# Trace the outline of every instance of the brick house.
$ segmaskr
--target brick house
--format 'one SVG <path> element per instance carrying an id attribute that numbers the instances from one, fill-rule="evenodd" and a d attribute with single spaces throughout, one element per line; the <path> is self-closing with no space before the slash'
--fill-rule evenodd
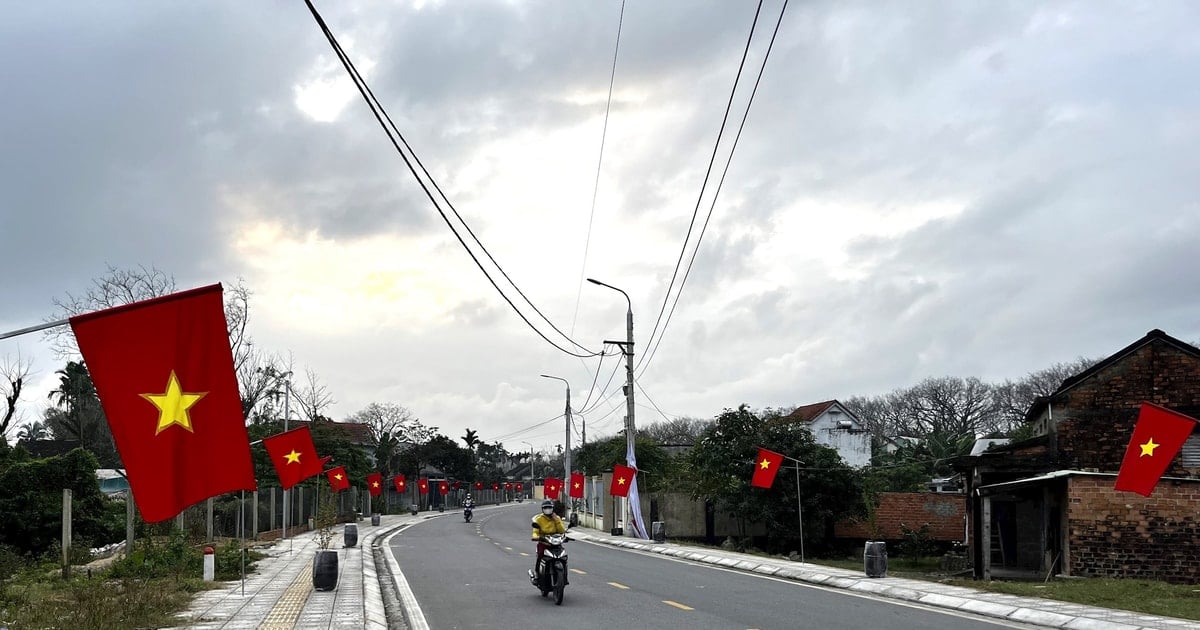
<path id="1" fill-rule="evenodd" d="M 1084 371 L 1065 380 L 1053 394 L 1036 400 L 1025 415 L 1035 437 L 1002 445 L 959 459 L 954 465 L 967 479 L 970 544 L 976 578 L 1058 573 L 1070 576 L 1148 578 L 1180 583 L 1200 583 L 1200 430 L 1195 430 L 1150 498 L 1112 489 L 1142 401 L 1152 402 L 1194 417 L 1200 415 L 1200 349 L 1154 329 L 1145 336 Z"/>

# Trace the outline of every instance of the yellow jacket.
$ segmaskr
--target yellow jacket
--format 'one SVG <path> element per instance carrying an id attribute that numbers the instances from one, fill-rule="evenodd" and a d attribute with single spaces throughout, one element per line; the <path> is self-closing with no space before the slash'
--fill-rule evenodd
<path id="1" fill-rule="evenodd" d="M 538 540 L 543 536 L 558 533 L 566 533 L 566 528 L 561 518 L 556 515 L 547 516 L 543 514 L 538 514 L 532 518 L 532 528 L 531 540 Z"/>

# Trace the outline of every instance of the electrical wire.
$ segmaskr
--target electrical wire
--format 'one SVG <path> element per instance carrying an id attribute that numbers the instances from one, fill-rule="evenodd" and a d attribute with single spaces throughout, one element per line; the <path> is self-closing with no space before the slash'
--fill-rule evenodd
<path id="1" fill-rule="evenodd" d="M 677 288 L 673 287 L 688 246 L 702 200 L 706 189 L 737 90 L 753 39 L 762 4 L 760 0 L 734 83 L 722 122 L 695 208 L 676 266 L 664 297 L 664 301 L 647 345 L 648 350 L 639 360 L 637 368 L 639 376 L 644 372 L 660 344 L 680 298 L 714 209 L 751 107 L 780 28 L 788 4 L 787 0 L 783 3 L 769 44 L 763 59 L 752 91 L 747 103 L 735 138 L 702 228 L 698 236 L 685 272 Z M 669 312 L 665 311 L 673 289 L 676 293 Z"/>
<path id="2" fill-rule="evenodd" d="M 593 225 L 597 196 L 603 161 L 607 130 L 615 81 L 615 73 L 617 64 L 623 20 L 625 1 L 622 0 L 618 22 L 618 26 L 610 76 L 610 81 L 607 98 L 598 159 L 589 216 L 588 228 L 586 234 L 574 315 L 573 314 L 571 330 L 573 334 L 578 314 L 586 272 L 591 232 Z"/>
<path id="3" fill-rule="evenodd" d="M 731 165 L 733 156 L 747 121 L 751 106 L 759 88 L 766 65 L 779 31 L 788 2 L 784 0 L 780 13 L 753 87 L 724 167 L 711 201 L 710 206 L 679 288 L 662 328 L 662 332 L 647 353 L 643 353 L 642 359 L 639 363 L 638 376 L 644 373 L 657 350 L 660 344 L 682 294 L 683 287 L 686 283 L 715 208 L 716 203 Z"/>
<path id="4" fill-rule="evenodd" d="M 377 121 L 431 203 L 462 246 L 493 287 L 525 323 L 546 342 L 568 355 L 584 358 L 602 354 L 589 351 L 555 326 L 529 299 L 503 269 L 473 232 L 425 167 L 352 62 L 311 0 L 305 0 L 307 7 Z M 552 329 L 577 348 L 583 350 L 586 354 L 580 354 L 567 349 L 554 342 L 532 323 L 498 284 L 466 242 L 430 190 L 429 185 L 435 189 L 467 232 L 503 277 L 529 305 Z M 428 186 L 421 176 L 422 172 L 429 182 Z M 414 166 L 414 162 L 420 167 L 420 174 Z"/>

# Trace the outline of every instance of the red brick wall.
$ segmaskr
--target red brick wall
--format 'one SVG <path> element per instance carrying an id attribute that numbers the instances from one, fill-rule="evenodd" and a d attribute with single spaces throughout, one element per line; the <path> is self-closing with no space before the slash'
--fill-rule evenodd
<path id="1" fill-rule="evenodd" d="M 929 522 L 931 539 L 941 541 L 962 541 L 965 533 L 965 495 L 957 494 L 913 493 L 882 493 L 876 512 L 876 523 L 879 529 L 879 537 L 884 540 L 899 540 L 903 538 L 900 527 L 902 523 L 913 530 Z M 836 524 L 834 533 L 836 538 L 874 539 L 864 519 L 842 521 Z"/>
<path id="2" fill-rule="evenodd" d="M 1119 469 L 1141 402 L 1145 400 L 1171 408 L 1186 408 L 1200 406 L 1200 359 L 1159 340 L 1145 345 L 1071 389 L 1067 405 L 1053 407 L 1054 416 L 1061 416 L 1057 431 L 1058 450 L 1063 468 L 1083 469 L 1094 468 L 1102 472 L 1115 472 Z M 1168 475 L 1187 475 L 1177 456 Z"/>
<path id="3" fill-rule="evenodd" d="M 1067 524 L 1068 530 L 1068 570 L 1073 576 L 1142 578 L 1181 583 L 1200 583 L 1200 492 L 1200 481 L 1162 481 L 1149 498 L 1112 489 L 1112 477 L 1071 477 L 1068 486 Z"/>

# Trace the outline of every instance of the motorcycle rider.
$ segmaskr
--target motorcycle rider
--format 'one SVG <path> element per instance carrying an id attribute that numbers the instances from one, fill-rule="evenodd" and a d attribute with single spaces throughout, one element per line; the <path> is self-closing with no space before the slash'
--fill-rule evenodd
<path id="1" fill-rule="evenodd" d="M 546 499 L 541 503 L 541 513 L 532 517 L 532 529 L 531 540 L 538 543 L 534 569 L 529 571 L 530 578 L 536 583 L 537 573 L 545 552 L 545 546 L 540 538 L 553 534 L 566 534 L 566 527 L 563 521 L 555 512 L 554 500 Z"/>
<path id="2" fill-rule="evenodd" d="M 467 494 L 463 501 L 463 509 L 472 509 L 476 506 L 470 494 Z"/>

